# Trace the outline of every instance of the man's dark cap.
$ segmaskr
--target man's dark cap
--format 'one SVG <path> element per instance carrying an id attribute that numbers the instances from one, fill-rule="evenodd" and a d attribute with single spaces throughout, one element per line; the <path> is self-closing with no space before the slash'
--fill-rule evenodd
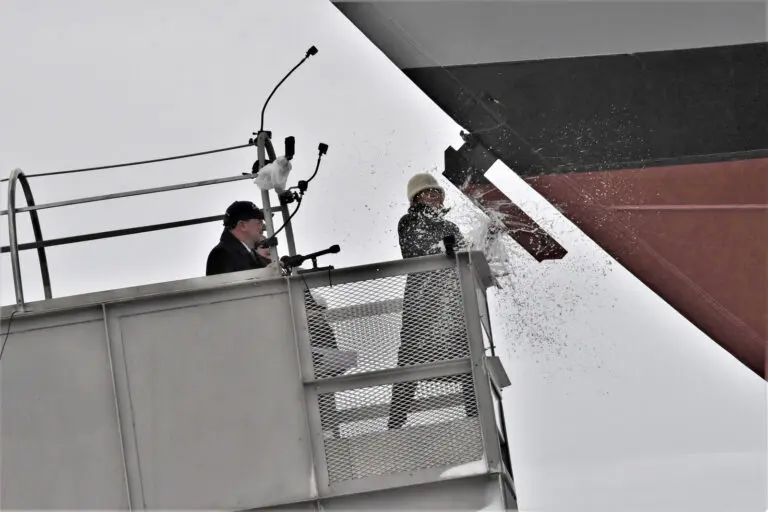
<path id="1" fill-rule="evenodd" d="M 227 208 L 225 213 L 224 222 L 225 227 L 232 228 L 240 221 L 246 221 L 252 219 L 264 220 L 264 215 L 263 211 L 250 201 L 236 201 Z"/>

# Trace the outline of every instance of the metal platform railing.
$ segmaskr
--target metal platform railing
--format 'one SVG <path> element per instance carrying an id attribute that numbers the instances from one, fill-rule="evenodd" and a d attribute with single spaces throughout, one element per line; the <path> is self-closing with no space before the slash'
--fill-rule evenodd
<path id="1" fill-rule="evenodd" d="M 37 211 L 44 209 L 55 208 L 136 196 L 193 188 L 253 179 L 253 175 L 249 174 L 191 182 L 159 187 L 154 187 L 79 198 L 36 205 L 27 177 L 20 169 L 14 169 L 8 180 L 8 209 L 0 211 L 0 216 L 8 216 L 9 238 L 9 245 L 0 248 L 0 253 L 10 253 L 13 282 L 17 309 L 22 312 L 25 308 L 24 289 L 22 280 L 19 253 L 24 250 L 37 249 L 45 299 L 53 298 L 48 262 L 45 247 L 63 245 L 169 229 L 221 220 L 223 215 L 196 218 L 167 223 L 139 226 L 130 228 L 78 235 L 48 240 L 44 240 Z M 17 213 L 29 212 L 35 241 L 23 244 L 18 242 Z M 27 206 L 16 208 L 16 184 L 22 187 Z M 264 210 L 273 213 L 281 211 L 285 219 L 288 214 L 286 206 L 272 207 L 267 204 Z M 275 155 L 271 143 L 267 141 L 267 146 L 271 155 Z M 266 215 L 269 220 L 271 227 L 271 215 Z"/>
<path id="2" fill-rule="evenodd" d="M 321 272 L 305 274 L 291 280 L 297 340 L 316 458 L 320 493 L 331 495 L 394 487 L 418 480 L 433 481 L 454 470 L 477 474 L 495 472 L 507 474 L 512 485 L 508 456 L 501 451 L 506 438 L 503 416 L 493 382 L 509 384 L 499 364 L 488 364 L 494 357 L 485 293 L 492 279 L 485 259 L 478 253 L 459 253 L 456 260 L 445 258 L 418 258 L 329 274 Z"/>

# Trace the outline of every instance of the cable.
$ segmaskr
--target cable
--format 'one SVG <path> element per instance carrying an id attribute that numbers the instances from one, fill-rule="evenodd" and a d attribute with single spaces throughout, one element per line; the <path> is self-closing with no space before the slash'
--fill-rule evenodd
<path id="1" fill-rule="evenodd" d="M 25 176 L 31 178 L 66 174 L 100 170 L 140 165 L 194 157 L 239 149 L 253 146 L 253 141 L 246 144 L 205 151 L 155 159 L 131 162 L 95 167 L 75 169 L 35 174 Z M 0 182 L 7 182 L 9 178 L 3 178 Z"/>
<path id="2" fill-rule="evenodd" d="M 271 238 L 275 239 L 279 233 L 283 230 L 292 219 L 298 211 L 302 203 L 302 200 L 300 196 L 296 199 L 298 203 L 296 208 L 291 214 L 281 227 L 273 234 Z"/>
<path id="3" fill-rule="evenodd" d="M 323 154 L 324 153 L 319 153 L 318 157 L 315 170 L 313 174 L 307 181 L 307 185 L 314 179 L 318 172 L 321 161 Z"/>
<path id="4" fill-rule="evenodd" d="M 264 121 L 265 111 L 269 102 L 276 91 L 285 80 L 302 64 L 306 61 L 309 56 L 307 54 L 300 62 L 294 66 L 282 80 L 277 84 L 271 92 L 263 106 L 261 113 L 260 132 L 264 131 Z"/>
<path id="5" fill-rule="evenodd" d="M 9 322 L 7 330 L 1 347 L 0 348 L 0 360 L 2 360 L 2 356 L 4 352 L 6 344 L 8 340 L 14 315 L 16 314 L 17 310 L 14 310 L 11 314 L 9 318 Z"/>
<path id="6" fill-rule="evenodd" d="M 315 170 L 312 176 L 306 181 L 304 187 L 300 187 L 300 193 L 295 195 L 296 200 L 298 204 L 296 208 L 280 228 L 270 238 L 275 239 L 278 234 L 289 224 L 298 211 L 302 203 L 303 195 L 307 185 L 314 179 L 318 172 L 322 157 L 327 150 L 327 145 L 321 143 Z"/>
<path id="7" fill-rule="evenodd" d="M 260 132 L 264 132 L 264 118 L 266 109 L 269 102 L 277 90 L 297 68 L 301 66 L 308 58 L 318 53 L 317 47 L 313 46 L 307 50 L 305 55 L 298 64 L 295 65 L 283 78 L 273 89 L 264 104 L 261 113 Z"/>
<path id="8" fill-rule="evenodd" d="M 58 175 L 108 169 L 147 164 L 173 160 L 193 157 L 238 149 L 248 147 L 256 144 L 256 140 L 253 139 L 247 144 L 212 150 L 181 155 L 148 160 L 124 163 L 104 166 L 94 167 L 27 175 L 28 178 Z M 311 46 L 299 63 L 294 66 L 273 89 L 264 104 L 261 113 L 261 117 L 260 132 L 264 130 L 264 118 L 266 109 L 269 102 L 279 87 L 286 81 L 288 77 L 310 57 L 317 54 L 318 50 L 315 46 Z M 8 181 L 8 178 L 0 179 L 0 183 Z"/>

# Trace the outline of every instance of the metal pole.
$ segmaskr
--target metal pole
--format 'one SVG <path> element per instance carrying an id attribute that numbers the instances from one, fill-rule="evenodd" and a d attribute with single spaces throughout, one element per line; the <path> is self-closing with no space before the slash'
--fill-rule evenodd
<path id="1" fill-rule="evenodd" d="M 192 182 L 181 184 L 135 190 L 124 192 L 88 197 L 43 204 L 24 207 L 16 210 L 17 213 L 87 203 L 119 198 L 150 194 L 154 193 L 185 189 L 224 183 L 254 179 L 251 174 Z M 0 211 L 0 215 L 4 215 L 9 214 L 9 210 Z"/>
<path id="2" fill-rule="evenodd" d="M 223 215 L 212 216 L 165 223 L 128 228 L 64 237 L 29 243 L 22 243 L 18 245 L 18 250 L 22 251 L 77 243 L 130 235 L 188 226 L 209 222 L 220 221 L 223 219 Z M 10 252 L 10 246 L 0 247 L 0 254 Z"/>
<path id="3" fill-rule="evenodd" d="M 281 205 L 280 209 L 282 213 L 283 221 L 286 227 L 284 228 L 287 241 L 288 249 L 290 256 L 296 256 L 296 251 L 293 231 L 292 228 L 292 221 L 290 220 L 290 216 L 287 205 Z"/>
<path id="4" fill-rule="evenodd" d="M 8 214 L 9 236 L 9 243 L 11 259 L 12 272 L 17 308 L 20 312 L 25 310 L 24 302 L 23 289 L 21 279 L 20 266 L 16 225 L 15 195 L 18 176 L 23 174 L 22 170 L 17 168 L 13 170 L 9 178 L 8 195 Z"/>
<path id="5" fill-rule="evenodd" d="M 296 254 L 294 241 L 293 232 L 287 205 L 281 203 L 279 207 L 275 207 L 273 211 L 277 211 L 279 209 L 282 213 L 283 220 L 285 228 L 284 229 L 288 247 L 289 255 L 292 256 Z M 276 154 L 273 146 L 269 138 L 265 138 L 265 149 L 267 154 L 271 160 L 276 160 Z"/>
<path id="6" fill-rule="evenodd" d="M 272 212 L 268 190 L 262 190 L 261 193 L 262 201 L 262 205 L 265 215 L 264 214 L 267 231 L 267 235 L 270 239 L 274 234 L 274 228 L 272 216 Z M 259 166 L 259 171 L 263 168 L 266 160 L 265 155 L 265 147 L 267 139 L 267 131 L 261 130 L 258 135 L 257 140 L 257 146 Z M 277 248 L 273 246 L 270 249 L 271 262 L 276 262 L 279 260 Z"/>

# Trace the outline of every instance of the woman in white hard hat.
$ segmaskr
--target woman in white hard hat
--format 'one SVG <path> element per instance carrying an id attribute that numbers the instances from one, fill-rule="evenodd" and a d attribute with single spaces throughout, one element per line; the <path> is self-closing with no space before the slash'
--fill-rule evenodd
<path id="1" fill-rule="evenodd" d="M 398 353 L 398 366 L 407 366 L 454 359 L 468 356 L 469 352 L 458 276 L 453 268 L 411 274 L 407 276 L 403 307 L 400 349 Z M 409 210 L 398 222 L 399 245 L 404 258 L 439 254 L 445 252 L 444 237 L 454 237 L 456 249 L 461 249 L 466 243 L 457 225 L 444 218 L 447 211 L 444 207 L 445 192 L 432 175 L 421 172 L 410 179 L 407 186 L 407 196 L 411 204 Z M 394 383 L 390 408 L 389 429 L 399 428 L 405 423 L 413 402 L 417 381 Z M 439 379 L 462 383 L 465 410 L 468 416 L 478 416 L 470 374 Z"/>
<path id="2" fill-rule="evenodd" d="M 444 204 L 445 195 L 444 190 L 431 174 L 421 173 L 413 176 L 409 181 L 407 187 L 407 196 L 411 204 L 409 210 L 400 220 L 398 224 L 399 241 L 402 255 L 405 258 L 443 253 L 443 239 L 448 236 L 454 236 L 457 246 L 463 244 L 463 238 L 457 226 L 444 218 L 445 211 Z"/>

